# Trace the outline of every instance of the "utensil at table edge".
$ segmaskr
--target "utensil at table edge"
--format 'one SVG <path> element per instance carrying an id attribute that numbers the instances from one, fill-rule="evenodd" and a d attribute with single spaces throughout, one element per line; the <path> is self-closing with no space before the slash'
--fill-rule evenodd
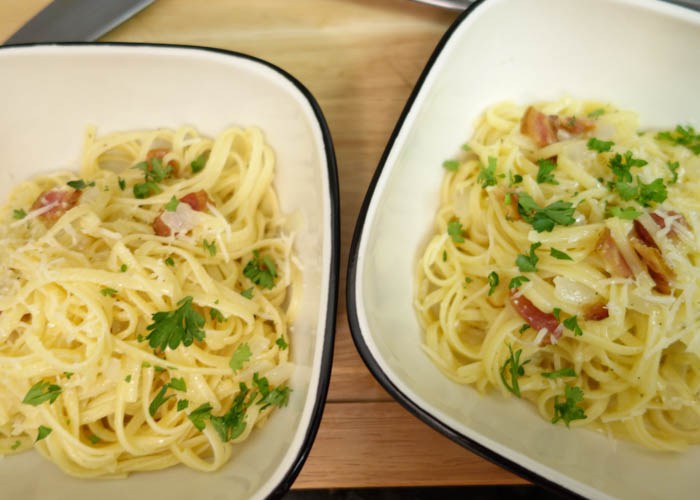
<path id="1" fill-rule="evenodd" d="M 475 0 L 413 0 L 413 1 L 454 10 L 463 10 L 473 3 Z M 700 0 L 662 0 L 664 1 L 696 10 L 700 11 Z"/>
<path id="2" fill-rule="evenodd" d="M 54 0 L 26 23 L 3 44 L 8 45 L 26 43 L 52 42 L 93 41 L 125 21 L 152 3 L 155 0 Z"/>

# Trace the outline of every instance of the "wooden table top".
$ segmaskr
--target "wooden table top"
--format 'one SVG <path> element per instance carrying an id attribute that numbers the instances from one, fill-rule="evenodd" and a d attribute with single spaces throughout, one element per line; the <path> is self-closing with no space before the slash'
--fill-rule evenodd
<path id="1" fill-rule="evenodd" d="M 345 302 L 345 276 L 352 233 L 362 200 L 389 136 L 418 77 L 440 37 L 458 14 L 405 0 L 206 0 L 159 0 L 101 39 L 105 41 L 119 41 L 186 44 L 223 48 L 254 55 L 283 68 L 304 83 L 318 101 L 326 117 L 334 142 L 340 179 L 341 231 L 341 271 L 335 350 L 328 401 L 314 446 L 293 488 L 337 488 L 350 487 L 527 484 L 526 481 L 477 456 L 434 431 L 396 403 L 372 377 L 355 350 L 349 330 Z M 25 0 L 0 2 L 0 40 L 5 40 L 50 0 Z"/>

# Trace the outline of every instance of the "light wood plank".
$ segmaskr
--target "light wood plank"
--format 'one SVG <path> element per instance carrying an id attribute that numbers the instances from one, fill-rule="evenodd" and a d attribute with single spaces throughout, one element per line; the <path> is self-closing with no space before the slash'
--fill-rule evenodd
<path id="1" fill-rule="evenodd" d="M 366 403 L 332 403 L 327 405 L 316 442 L 306 463 L 294 485 L 294 489 L 315 488 L 430 486 L 447 485 L 528 484 L 526 481 L 477 456 L 439 434 L 410 414 L 396 403 L 388 402 Z"/>

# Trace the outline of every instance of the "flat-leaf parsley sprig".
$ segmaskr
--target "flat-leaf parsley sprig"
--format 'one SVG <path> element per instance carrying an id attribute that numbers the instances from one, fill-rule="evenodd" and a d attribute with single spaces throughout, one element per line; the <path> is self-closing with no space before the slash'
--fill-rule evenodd
<path id="1" fill-rule="evenodd" d="M 152 315 L 152 323 L 146 327 L 150 333 L 145 337 L 149 342 L 150 347 L 164 351 L 168 348 L 175 349 L 180 345 L 189 346 L 196 340 L 202 341 L 206 337 L 203 328 L 205 321 L 203 315 L 193 308 L 192 296 L 186 296 L 177 303 L 179 307 L 172 311 L 160 311 Z"/>

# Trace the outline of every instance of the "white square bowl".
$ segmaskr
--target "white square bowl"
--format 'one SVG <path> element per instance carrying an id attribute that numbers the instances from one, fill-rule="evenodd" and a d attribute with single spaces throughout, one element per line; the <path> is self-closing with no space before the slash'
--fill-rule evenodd
<path id="1" fill-rule="evenodd" d="M 300 212 L 302 223 L 296 234 L 296 250 L 303 272 L 302 303 L 292 329 L 292 360 L 297 367 L 289 384 L 292 390 L 288 407 L 275 412 L 266 424 L 234 451 L 231 461 L 218 473 L 201 473 L 180 466 L 157 472 L 134 474 L 124 480 L 80 480 L 68 476 L 32 451 L 0 461 L 1 498 L 118 499 L 188 498 L 239 499 L 281 496 L 292 484 L 311 448 L 321 417 L 330 377 L 338 283 L 339 241 L 337 172 L 330 134 L 319 107 L 309 92 L 289 74 L 263 61 L 242 54 L 190 47 L 122 44 L 63 44 L 7 47 L 0 49 L 0 95 L 3 101 L 0 119 L 0 198 L 4 199 L 12 185 L 31 176 L 63 168 L 77 169 L 86 125 L 96 125 L 100 134 L 114 131 L 190 125 L 212 137 L 228 126 L 259 126 L 278 157 L 274 184 L 284 213 Z"/>
<path id="2" fill-rule="evenodd" d="M 458 18 L 438 45 L 403 112 L 372 181 L 357 224 L 350 256 L 347 284 L 348 315 L 354 341 L 370 370 L 389 392 L 411 412 L 458 443 L 527 478 L 559 490 L 596 498 L 698 498 L 700 446 L 681 454 L 656 453 L 585 430 L 554 426 L 541 418 L 529 403 L 493 393 L 482 397 L 475 389 L 449 381 L 421 350 L 421 330 L 413 307 L 415 264 L 433 226 L 443 174 L 442 161 L 454 157 L 471 134 L 475 120 L 487 107 L 504 100 L 526 103 L 565 97 L 602 100 L 639 113 L 643 127 L 666 127 L 689 123 L 697 126 L 700 119 L 700 13 L 654 0 L 489 0 L 476 3 Z"/>

